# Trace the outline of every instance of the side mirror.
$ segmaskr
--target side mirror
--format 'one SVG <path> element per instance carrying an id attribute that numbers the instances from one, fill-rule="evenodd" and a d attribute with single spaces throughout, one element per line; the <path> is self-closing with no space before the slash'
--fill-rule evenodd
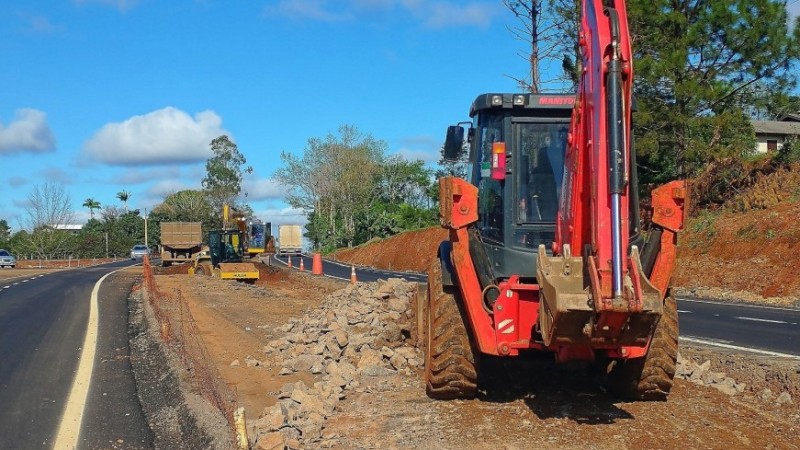
<path id="1" fill-rule="evenodd" d="M 446 140 L 444 145 L 443 154 L 444 159 L 448 161 L 455 161 L 459 160 L 463 151 L 464 137 L 464 127 L 456 125 L 454 126 L 449 126 L 447 130 Z"/>

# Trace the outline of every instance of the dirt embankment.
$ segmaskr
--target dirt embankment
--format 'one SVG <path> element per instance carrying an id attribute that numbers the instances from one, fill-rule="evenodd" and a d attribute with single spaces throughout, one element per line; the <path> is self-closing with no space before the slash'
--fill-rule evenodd
<path id="1" fill-rule="evenodd" d="M 800 252 L 800 226 L 796 225 L 800 213 L 800 201 L 785 201 L 767 209 L 742 212 L 726 211 L 704 212 L 690 219 L 685 230 L 679 237 L 678 261 L 675 268 L 673 283 L 682 293 L 712 298 L 764 302 L 778 305 L 800 307 L 800 277 L 796 276 L 798 256 Z M 424 272 L 436 254 L 439 243 L 447 238 L 447 232 L 438 226 L 404 233 L 382 240 L 376 240 L 355 248 L 337 250 L 332 257 L 349 263 L 372 266 L 386 269 Z"/>
<path id="2" fill-rule="evenodd" d="M 401 271 L 425 272 L 429 264 L 436 256 L 436 252 L 440 243 L 448 238 L 448 231 L 440 227 L 422 229 L 404 232 L 386 239 L 375 239 L 366 244 L 357 247 L 336 250 L 330 257 L 353 264 L 375 267 L 388 270 Z"/>

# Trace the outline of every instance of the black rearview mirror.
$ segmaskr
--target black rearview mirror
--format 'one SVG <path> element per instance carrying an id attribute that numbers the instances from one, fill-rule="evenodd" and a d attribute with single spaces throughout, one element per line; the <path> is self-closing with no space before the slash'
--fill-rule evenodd
<path id="1" fill-rule="evenodd" d="M 454 126 L 448 126 L 446 139 L 443 151 L 443 156 L 446 161 L 456 161 L 460 159 L 463 150 L 464 138 L 464 127 L 456 125 Z"/>

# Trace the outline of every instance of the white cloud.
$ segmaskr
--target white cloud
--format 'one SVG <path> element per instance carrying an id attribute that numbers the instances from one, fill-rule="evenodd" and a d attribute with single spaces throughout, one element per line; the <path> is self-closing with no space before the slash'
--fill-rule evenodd
<path id="1" fill-rule="evenodd" d="M 169 195 L 176 192 L 189 189 L 200 189 L 200 185 L 190 185 L 178 180 L 171 179 L 160 181 L 149 188 L 146 193 L 148 197 L 161 201 Z"/>
<path id="2" fill-rule="evenodd" d="M 446 2 L 434 2 L 426 5 L 425 18 L 424 24 L 428 27 L 433 28 L 440 28 L 456 26 L 468 26 L 472 25 L 484 28 L 488 27 L 491 23 L 494 17 L 498 13 L 498 9 L 495 4 L 481 3 L 474 3 L 465 5 L 461 4 Z"/>
<path id="3" fill-rule="evenodd" d="M 283 208 L 274 208 L 262 209 L 254 211 L 254 216 L 264 222 L 271 222 L 273 229 L 273 235 L 277 235 L 278 225 L 285 224 L 299 224 L 304 226 L 307 222 L 307 214 L 301 210 L 289 207 Z"/>
<path id="4" fill-rule="evenodd" d="M 26 198 L 24 199 L 14 199 L 12 202 L 13 206 L 20 209 L 25 209 L 29 207 L 30 203 L 30 201 Z"/>
<path id="5" fill-rule="evenodd" d="M 26 178 L 18 176 L 13 176 L 7 179 L 7 184 L 12 187 L 19 187 L 24 185 L 28 183 L 28 181 Z"/>
<path id="6" fill-rule="evenodd" d="M 59 168 L 52 167 L 43 169 L 39 173 L 42 179 L 47 180 L 51 182 L 55 182 L 59 184 L 72 184 L 76 181 L 74 172 L 68 172 Z"/>
<path id="7" fill-rule="evenodd" d="M 88 209 L 82 209 L 76 210 L 72 212 L 72 223 L 77 224 L 86 224 L 90 220 L 91 216 Z M 95 210 L 94 217 L 99 218 L 101 217 L 99 212 Z"/>
<path id="8" fill-rule="evenodd" d="M 28 31 L 37 34 L 51 34 L 62 30 L 62 27 L 54 25 L 48 17 L 42 16 L 37 15 L 35 16 L 30 16 L 25 18 L 28 23 Z"/>
<path id="9" fill-rule="evenodd" d="M 427 163 L 435 164 L 440 160 L 441 140 L 428 136 L 420 135 L 418 136 L 408 136 L 404 137 L 399 140 L 400 148 L 394 152 L 409 161 L 421 160 Z"/>
<path id="10" fill-rule="evenodd" d="M 287 192 L 287 187 L 272 179 L 245 179 L 242 184 L 242 196 L 246 195 L 245 199 L 249 202 L 254 201 L 276 199 L 283 199 Z"/>
<path id="11" fill-rule="evenodd" d="M 106 124 L 90 139 L 84 144 L 83 151 L 84 156 L 102 163 L 121 166 L 140 165 L 172 164 L 203 161 L 211 156 L 210 143 L 213 139 L 227 133 L 221 126 L 222 120 L 215 112 L 209 110 L 198 113 L 192 118 L 185 112 L 173 107 L 167 107 L 144 115 L 134 116 L 122 122 Z"/>
<path id="12" fill-rule="evenodd" d="M 42 111 L 30 108 L 23 108 L 16 110 L 14 118 L 6 127 L 0 122 L 0 154 L 25 153 L 43 153 L 55 150 L 55 138 L 46 121 L 46 114 Z"/>
<path id="13" fill-rule="evenodd" d="M 412 161 L 421 160 L 427 163 L 437 163 L 440 157 L 439 151 L 435 150 L 429 150 L 415 149 L 403 147 L 396 151 L 395 153 L 401 156 L 408 161 Z"/>
<path id="14" fill-rule="evenodd" d="M 281 0 L 276 5 L 268 6 L 264 9 L 265 14 L 270 15 L 286 17 L 293 20 L 309 19 L 313 20 L 329 22 L 350 20 L 354 18 L 352 13 L 346 11 L 342 12 L 337 12 L 331 11 L 327 6 L 328 0 Z"/>
<path id="15" fill-rule="evenodd" d="M 286 17 L 293 20 L 342 21 L 354 20 L 369 14 L 384 12 L 393 13 L 397 11 L 406 12 L 422 22 L 425 27 L 434 28 L 441 28 L 455 26 L 472 26 L 487 27 L 502 10 L 497 3 L 486 0 L 477 0 L 469 3 L 456 1 L 404 0 L 282 0 L 265 8 L 266 15 Z"/>
<path id="16" fill-rule="evenodd" d="M 151 169 L 135 170 L 131 169 L 127 170 L 121 175 L 106 181 L 111 184 L 118 185 L 135 185 L 150 182 L 161 179 L 176 179 L 180 177 L 180 169 L 177 167 L 165 167 L 167 168 L 155 169 Z"/>

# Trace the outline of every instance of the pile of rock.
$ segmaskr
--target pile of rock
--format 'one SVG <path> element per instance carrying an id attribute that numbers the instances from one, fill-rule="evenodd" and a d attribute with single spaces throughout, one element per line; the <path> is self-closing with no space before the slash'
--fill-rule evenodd
<path id="1" fill-rule="evenodd" d="M 697 363 L 689 359 L 683 358 L 679 352 L 675 377 L 677 378 L 684 379 L 697 384 L 714 388 L 728 395 L 735 395 L 745 392 L 747 385 L 744 383 L 736 381 L 725 373 L 711 370 L 711 360 L 706 360 L 702 363 Z M 782 392 L 776 395 L 768 387 L 756 393 L 758 398 L 766 403 L 773 403 L 779 405 L 783 405 L 792 404 L 792 395 L 788 392 Z"/>
<path id="2" fill-rule="evenodd" d="M 398 279 L 368 283 L 358 283 L 333 293 L 317 309 L 310 311 L 301 319 L 292 319 L 278 330 L 283 336 L 270 342 L 263 350 L 272 361 L 281 361 L 281 374 L 308 372 L 322 378 L 311 387 L 301 382 L 287 383 L 278 394 L 279 403 L 265 410 L 258 420 L 251 422 L 251 435 L 259 449 L 301 448 L 307 446 L 322 448 L 338 446 L 338 436 L 323 434 L 324 423 L 348 392 L 359 387 L 361 377 L 375 377 L 400 373 L 413 376 L 415 369 L 423 364 L 421 354 L 410 342 L 412 320 L 410 305 L 417 285 Z"/>
<path id="3" fill-rule="evenodd" d="M 740 383 L 729 377 L 723 372 L 711 371 L 711 361 L 707 360 L 699 364 L 689 359 L 684 358 L 678 353 L 676 372 L 675 377 L 687 380 L 696 384 L 715 388 L 728 395 L 734 395 L 738 393 L 743 393 L 746 387 L 746 383 Z"/>

